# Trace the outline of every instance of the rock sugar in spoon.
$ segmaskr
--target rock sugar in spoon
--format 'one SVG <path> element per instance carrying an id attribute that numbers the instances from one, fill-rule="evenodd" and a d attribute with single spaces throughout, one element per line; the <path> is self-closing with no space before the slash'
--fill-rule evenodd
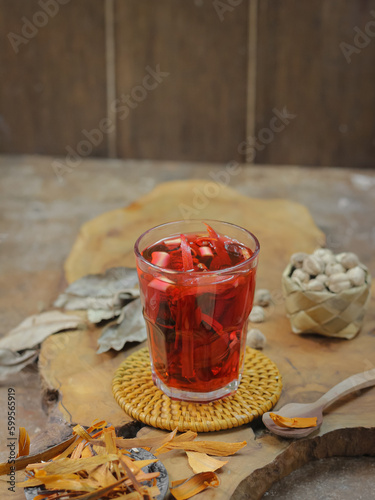
<path id="1" fill-rule="evenodd" d="M 303 428 L 285 428 L 278 425 L 271 419 L 270 412 L 265 413 L 262 418 L 264 425 L 272 432 L 278 435 L 288 438 L 300 438 L 305 437 L 319 429 L 323 421 L 323 411 L 339 399 L 355 391 L 375 385 L 375 368 L 367 371 L 356 374 L 344 380 L 332 388 L 319 399 L 315 402 L 306 404 L 292 403 L 286 405 L 279 409 L 274 411 L 279 416 L 292 418 L 295 417 L 317 417 L 317 424 L 315 427 Z"/>

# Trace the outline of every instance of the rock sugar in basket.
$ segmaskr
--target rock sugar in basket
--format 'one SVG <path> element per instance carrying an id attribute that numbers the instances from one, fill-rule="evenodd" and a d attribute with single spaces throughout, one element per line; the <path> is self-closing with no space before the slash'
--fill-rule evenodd
<path id="1" fill-rule="evenodd" d="M 335 255 L 331 250 L 320 248 L 310 255 L 305 253 L 297 253 L 292 255 L 289 263 L 283 273 L 282 283 L 287 315 L 291 323 L 292 331 L 297 334 L 316 333 L 326 336 L 350 339 L 356 336 L 362 326 L 364 317 L 371 296 L 371 276 L 366 266 L 362 264 L 354 253 L 348 252 Z"/>

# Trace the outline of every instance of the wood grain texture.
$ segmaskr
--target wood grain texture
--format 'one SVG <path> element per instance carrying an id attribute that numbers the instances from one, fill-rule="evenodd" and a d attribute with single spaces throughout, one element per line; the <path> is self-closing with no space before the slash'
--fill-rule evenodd
<path id="1" fill-rule="evenodd" d="M 138 102 L 132 98 L 134 108 L 127 113 L 124 109 L 118 111 L 118 155 L 124 158 L 143 158 L 223 162 L 241 158 L 236 148 L 246 135 L 247 13 L 248 3 L 244 2 L 224 14 L 221 22 L 212 2 L 168 0 L 152 1 L 116 0 L 116 20 L 117 96 L 132 94 L 136 85 L 141 85 L 148 65 L 154 69 L 160 64 L 160 70 L 170 74 Z"/>
<path id="2" fill-rule="evenodd" d="M 83 223 L 102 213 L 129 204 L 145 194 L 155 185 L 163 181 L 202 178 L 212 183 L 211 175 L 220 173 L 225 166 L 194 163 L 105 160 L 85 159 L 80 168 L 65 177 L 61 186 L 50 168 L 52 157 L 36 156 L 0 156 L 0 295 L 1 325 L 0 334 L 4 334 L 28 316 L 49 307 L 66 285 L 63 276 L 63 264 Z M 356 252 L 375 276 L 375 240 L 371 215 L 375 201 L 375 171 L 371 170 L 284 167 L 255 165 L 246 167 L 230 179 L 230 185 L 244 195 L 255 198 L 274 198 L 280 196 L 307 206 L 317 225 L 327 234 L 327 245 L 337 252 L 350 250 Z M 46 416 L 42 410 L 38 371 L 33 366 L 1 384 L 0 401 L 6 401 L 8 386 L 15 387 L 17 394 L 17 423 L 26 427 L 35 443 L 35 434 L 39 432 L 38 437 L 45 436 Z M 372 359 L 375 324 L 375 299 L 366 317 L 366 333 L 372 341 L 364 359 Z M 332 492 L 332 484 L 325 478 L 318 480 L 308 473 L 305 478 L 312 492 L 323 484 L 326 495 Z M 0 482 L 0 498 L 6 500 L 24 500 L 23 491 L 8 492 L 6 483 Z M 7 429 L 3 424 L 0 428 L 0 461 L 9 460 L 6 449 Z M 280 477 L 283 470 L 275 462 L 268 470 L 268 479 Z M 363 469 L 363 476 L 373 473 L 365 458 L 356 459 Z M 7 405 L 0 405 L 0 422 L 5 422 L 7 417 Z M 53 434 L 62 428 L 63 421 L 54 419 L 51 430 Z M 46 396 L 52 407 L 57 391 L 47 391 Z M 353 491 L 355 484 L 349 469 L 347 477 Z M 257 284 L 267 286 L 260 273 Z M 292 380 L 293 372 L 290 366 L 287 384 Z M 264 484 L 264 470 L 257 484 Z M 371 367 L 364 362 L 362 369 Z M 251 487 L 245 484 L 245 493 Z M 251 463 L 257 466 L 255 458 Z"/>
<path id="3" fill-rule="evenodd" d="M 80 141 L 85 139 L 82 129 L 91 130 L 98 127 L 100 121 L 106 116 L 104 17 L 102 0 L 82 0 L 62 5 L 58 4 L 58 11 L 52 16 L 43 11 L 38 1 L 18 2 L 1 1 L 0 29 L 3 45 L 0 55 L 0 76 L 2 84 L 2 91 L 0 97 L 1 118 L 0 125 L 0 151 L 12 153 L 35 153 L 59 155 L 66 155 L 65 146 L 71 146 L 74 150 Z M 16 47 L 16 54 L 8 37 L 9 33 L 21 36 L 26 20 L 35 25 L 39 23 L 40 28 L 27 28 L 34 35 Z M 92 147 L 92 154 L 98 156 L 107 156 L 107 138 L 105 134 L 102 141 Z"/>
<path id="4" fill-rule="evenodd" d="M 261 276 L 265 266 L 269 277 L 268 287 L 279 288 L 281 275 L 291 254 L 298 251 L 308 251 L 323 245 L 325 239 L 323 234 L 314 224 L 311 215 L 303 205 L 281 199 L 269 200 L 251 199 L 228 187 L 216 185 L 216 194 L 202 206 L 202 199 L 196 193 L 213 193 L 214 184 L 203 180 L 187 180 L 161 184 L 148 194 L 129 206 L 105 213 L 85 224 L 82 228 L 65 263 L 65 275 L 69 283 L 91 273 L 103 272 L 110 267 L 124 266 L 135 267 L 134 244 L 138 237 L 146 230 L 164 222 L 183 219 L 185 214 L 192 210 L 191 218 L 207 220 L 211 219 L 222 220 L 239 225 L 254 233 L 260 241 L 261 249 L 257 274 Z"/>
<path id="5" fill-rule="evenodd" d="M 256 163 L 323 165 L 370 167 L 375 165 L 375 122 L 373 110 L 375 106 L 375 88 L 373 84 L 375 73 L 375 18 L 369 11 L 375 12 L 375 1 L 345 2 L 338 0 L 313 0 L 309 2 L 290 0 L 279 2 L 264 0 L 258 5 L 258 44 L 256 133 L 259 134 L 262 128 L 269 127 L 274 107 L 281 110 L 285 105 L 289 111 L 297 116 L 260 151 L 256 153 Z M 362 40 L 362 49 L 354 48 L 357 52 L 352 54 L 349 64 L 340 47 L 341 42 L 355 45 L 356 26 L 363 31 L 371 20 L 373 25 L 367 28 L 373 33 L 367 42 Z"/>
<path id="6" fill-rule="evenodd" d="M 228 188 L 223 189 L 202 212 L 202 218 L 216 212 L 217 217 L 248 227 L 251 213 L 261 243 L 260 264 L 258 271 L 260 285 L 271 290 L 275 302 L 267 310 L 266 321 L 260 326 L 268 341 L 263 353 L 276 364 L 282 376 L 283 390 L 278 406 L 291 402 L 312 402 L 333 386 L 352 374 L 361 372 L 373 366 L 373 325 L 368 321 L 359 335 L 351 341 L 320 337 L 315 335 L 297 336 L 291 333 L 290 324 L 285 314 L 284 301 L 278 292 L 281 273 L 285 261 L 297 248 L 310 252 L 321 242 L 321 234 L 307 210 L 301 205 L 284 200 L 249 199 Z M 273 435 L 263 429 L 260 421 L 231 430 L 198 435 L 205 440 L 247 441 L 247 446 L 236 455 L 220 473 L 221 487 L 206 493 L 201 497 L 219 500 L 252 498 L 257 500 L 272 483 L 310 460 L 336 454 L 349 455 L 373 453 L 375 388 L 348 395 L 332 405 L 326 413 L 321 427 L 300 445 Z M 116 425 L 123 425 L 129 418 L 114 401 L 111 385 L 115 370 L 136 347 L 117 353 L 95 354 L 99 330 L 68 332 L 52 336 L 43 343 L 39 366 L 42 379 L 49 390 L 58 389 L 60 394 L 59 409 L 68 422 L 89 425 L 93 417 L 106 419 Z M 85 272 L 101 271 L 105 265 L 129 264 L 134 234 L 153 224 L 155 219 L 164 220 L 179 201 L 191 200 L 194 186 L 208 185 L 203 180 L 161 184 L 152 192 L 126 208 L 103 214 L 84 226 L 66 266 L 68 279 L 72 279 L 72 268 L 80 277 L 84 260 L 90 267 Z M 161 458 L 172 480 L 190 476 L 185 455 L 170 452 Z M 164 432 L 147 427 L 141 430 L 146 435 Z M 374 283 L 372 305 L 375 301 Z M 70 266 L 79 263 L 80 267 Z"/>

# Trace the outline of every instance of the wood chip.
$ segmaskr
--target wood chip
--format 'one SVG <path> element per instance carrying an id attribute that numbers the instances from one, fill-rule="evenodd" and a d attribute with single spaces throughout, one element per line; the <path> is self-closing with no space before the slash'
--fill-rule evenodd
<path id="1" fill-rule="evenodd" d="M 270 413 L 271 418 L 275 424 L 281 427 L 290 428 L 304 428 L 315 427 L 317 424 L 317 417 L 307 417 L 309 418 L 295 417 L 293 418 L 283 417 L 274 413 Z"/>
<path id="2" fill-rule="evenodd" d="M 188 499 L 211 486 L 212 487 L 218 487 L 220 483 L 217 475 L 213 472 L 203 472 L 184 480 L 176 481 L 172 482 L 172 486 L 170 489 L 171 494 L 173 495 L 176 500 L 184 500 Z"/>
<path id="3" fill-rule="evenodd" d="M 208 471 L 214 472 L 228 463 L 228 461 L 222 461 L 209 456 L 207 454 L 198 452 L 187 451 L 187 453 L 189 464 L 193 471 L 193 472 L 197 474 L 203 472 L 210 472 Z"/>
<path id="4" fill-rule="evenodd" d="M 28 433 L 24 427 L 20 427 L 19 430 L 19 438 L 18 440 L 19 450 L 16 458 L 29 455 L 30 443 L 30 438 Z"/>

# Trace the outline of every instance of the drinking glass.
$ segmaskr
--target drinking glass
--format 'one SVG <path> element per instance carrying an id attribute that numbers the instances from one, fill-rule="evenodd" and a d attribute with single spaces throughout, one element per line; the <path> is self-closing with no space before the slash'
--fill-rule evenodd
<path id="1" fill-rule="evenodd" d="M 253 234 L 245 229 L 227 222 L 208 220 L 186 220 L 167 223 L 151 228 L 140 236 L 135 244 L 135 251 L 143 312 L 147 328 L 153 382 L 167 395 L 173 399 L 203 403 L 219 399 L 234 393 L 240 384 L 246 341 L 248 319 L 253 302 L 259 251 L 259 242 Z M 211 270 L 203 268 L 199 270 L 170 269 L 165 266 L 165 255 L 173 257 L 173 252 L 180 252 L 182 234 L 204 246 L 200 253 L 205 263 L 212 252 L 220 256 L 220 251 L 232 256 L 244 251 L 244 260 L 238 264 L 227 267 L 224 263 L 221 269 Z M 156 264 L 150 261 L 150 253 L 153 249 L 157 254 Z M 223 262 L 228 260 L 227 255 L 223 255 Z M 212 230 L 207 236 L 207 227 Z M 214 237 L 220 234 L 220 240 Z"/>

